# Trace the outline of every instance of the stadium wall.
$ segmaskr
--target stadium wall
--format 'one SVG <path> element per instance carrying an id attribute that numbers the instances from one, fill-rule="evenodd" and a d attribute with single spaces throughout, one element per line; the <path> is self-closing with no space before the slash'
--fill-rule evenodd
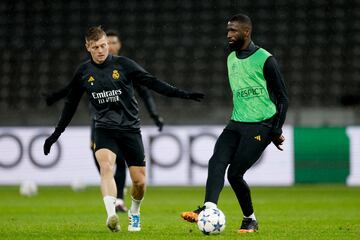
<path id="1" fill-rule="evenodd" d="M 247 172 L 245 177 L 251 185 L 274 186 L 287 186 L 299 183 L 341 183 L 351 185 L 360 185 L 360 127 L 334 128 L 298 128 L 290 126 L 285 126 L 284 133 L 286 140 L 283 152 L 278 151 L 273 145 L 269 146 L 254 167 Z M 75 181 L 90 185 L 97 185 L 99 180 L 90 149 L 90 131 L 88 127 L 69 127 L 52 150 L 50 156 L 44 156 L 42 152 L 42 145 L 46 136 L 51 133 L 52 128 L 42 127 L 1 127 L 0 132 L 0 185 L 15 185 L 27 180 L 35 181 L 38 185 L 68 185 Z M 142 133 L 146 154 L 148 182 L 152 185 L 204 185 L 207 177 L 207 162 L 212 153 L 215 142 L 224 126 L 172 126 L 159 133 L 155 127 L 142 127 Z"/>

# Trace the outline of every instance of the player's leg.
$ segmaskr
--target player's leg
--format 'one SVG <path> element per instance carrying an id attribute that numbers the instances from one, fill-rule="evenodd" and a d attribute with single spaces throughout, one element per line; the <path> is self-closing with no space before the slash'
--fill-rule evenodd
<path id="1" fill-rule="evenodd" d="M 196 222 L 198 214 L 206 207 L 216 207 L 220 193 L 224 185 L 224 178 L 226 169 L 230 161 L 235 153 L 239 139 L 239 134 L 232 130 L 228 129 L 229 125 L 222 133 L 219 137 L 216 143 L 213 154 L 209 161 L 208 170 L 208 175 L 206 185 L 206 193 L 205 197 L 204 206 L 199 208 L 194 211 L 186 212 L 181 213 L 181 217 L 190 222 Z"/>
<path id="2" fill-rule="evenodd" d="M 114 177 L 116 183 L 117 189 L 116 210 L 116 212 L 125 212 L 128 210 L 127 209 L 124 203 L 124 189 L 126 178 L 126 166 L 125 161 L 123 156 L 119 151 L 116 158 L 116 169 Z M 96 168 L 100 174 L 100 167 L 95 155 L 95 128 L 94 121 L 92 121 L 91 128 L 91 148 L 93 157 L 95 164 Z"/>
<path id="3" fill-rule="evenodd" d="M 219 197 L 221 191 L 224 185 L 224 181 L 225 173 L 226 169 L 232 158 L 235 153 L 238 143 L 240 139 L 238 133 L 231 130 L 225 129 L 218 139 L 214 149 L 214 152 L 212 156 L 209 161 L 208 168 L 208 175 L 206 185 L 206 192 L 205 199 L 204 203 L 210 202 L 216 204 L 217 204 Z"/>
<path id="4" fill-rule="evenodd" d="M 115 198 L 116 198 L 117 194 L 117 190 L 115 181 L 113 175 L 114 168 L 115 166 L 116 154 L 110 150 L 108 149 L 104 149 L 104 148 L 96 151 L 96 158 L 98 162 L 100 167 L 101 185 L 101 191 L 103 196 L 111 196 Z"/>
<path id="5" fill-rule="evenodd" d="M 100 166 L 96 158 L 95 152 L 92 148 L 92 154 L 95 165 L 99 173 L 100 173 Z"/>
<path id="6" fill-rule="evenodd" d="M 96 158 L 95 151 L 96 146 L 95 141 L 95 124 L 94 120 L 92 120 L 91 125 L 91 130 L 90 134 L 91 140 L 90 148 L 92 152 L 93 159 L 96 167 L 99 173 L 100 173 L 100 167 L 98 162 Z"/>
<path id="7" fill-rule="evenodd" d="M 145 165 L 145 161 L 144 150 L 141 135 L 139 131 L 135 133 L 123 133 L 120 138 L 121 148 L 129 168 L 130 175 L 132 182 L 131 195 L 132 201 L 130 209 L 128 212 L 129 222 L 128 231 L 141 231 L 140 216 L 140 206 L 142 202 L 144 195 L 146 186 L 145 173 L 146 172 Z"/>
<path id="8" fill-rule="evenodd" d="M 117 146 L 116 141 L 113 137 L 111 131 L 104 129 L 96 129 L 95 134 L 95 155 L 98 163 L 100 167 L 100 176 L 101 180 L 100 184 L 104 202 L 107 214 L 108 215 L 106 223 L 110 230 L 115 231 L 119 231 L 120 229 L 119 221 L 115 209 L 116 197 L 117 193 L 116 184 L 113 175 L 115 164 L 117 150 Z"/>
<path id="9" fill-rule="evenodd" d="M 239 232 L 253 232 L 258 230 L 258 224 L 257 224 L 253 208 L 250 189 L 243 177 L 246 171 L 258 160 L 265 149 L 271 141 L 269 133 L 271 131 L 268 127 L 261 125 L 246 125 L 240 124 L 241 138 L 238 148 L 230 164 L 228 171 L 228 180 L 235 193 L 242 210 L 244 218 L 241 226 Z"/>
<path id="10" fill-rule="evenodd" d="M 132 201 L 130 209 L 128 212 L 129 223 L 128 227 L 128 231 L 135 232 L 140 231 L 141 229 L 140 214 L 140 206 L 142 202 L 144 195 L 146 186 L 145 175 L 145 167 L 143 166 L 129 166 L 130 178 L 131 176 L 132 182 L 131 195 Z"/>
<path id="11" fill-rule="evenodd" d="M 114 178 L 116 183 L 117 189 L 116 212 L 127 212 L 128 209 L 126 208 L 124 200 L 124 191 L 126 180 L 126 165 L 125 160 L 122 153 L 118 152 L 116 160 L 116 168 Z"/>
<path id="12" fill-rule="evenodd" d="M 139 214 L 140 212 L 140 204 L 144 196 L 146 186 L 145 173 L 145 167 L 143 166 L 133 166 L 129 167 L 130 176 L 132 180 L 132 185 L 131 192 L 132 202 L 131 206 L 130 211 L 133 214 Z"/>
<path id="13" fill-rule="evenodd" d="M 115 208 L 117 191 L 115 181 L 113 175 L 113 171 L 115 166 L 116 154 L 111 151 L 112 150 L 106 149 L 98 149 L 95 154 L 100 167 L 100 174 L 101 180 L 100 184 L 101 190 L 103 197 L 104 202 L 108 217 L 107 220 L 107 226 L 113 231 L 118 231 L 120 230 L 118 218 L 116 214 Z"/>

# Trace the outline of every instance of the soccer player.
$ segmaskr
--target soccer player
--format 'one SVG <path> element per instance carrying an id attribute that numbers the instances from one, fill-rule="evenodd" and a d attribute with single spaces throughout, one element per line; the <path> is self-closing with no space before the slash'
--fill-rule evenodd
<path id="1" fill-rule="evenodd" d="M 115 172 L 114 177 L 116 184 L 117 189 L 116 210 L 118 212 L 125 212 L 128 210 L 125 205 L 124 198 L 124 189 L 126 181 L 126 164 L 124 159 L 123 154 L 119 153 L 116 159 L 116 168 Z M 138 94 L 142 99 L 150 115 L 150 116 L 158 127 L 161 132 L 164 124 L 162 117 L 157 113 L 156 106 L 153 96 L 147 88 L 138 84 L 134 84 L 134 87 Z M 109 53 L 113 55 L 119 55 L 121 50 L 122 46 L 121 40 L 119 35 L 116 31 L 110 30 L 106 32 L 109 46 Z M 44 94 L 47 105 L 50 106 L 56 102 L 67 96 L 70 91 L 71 87 L 71 82 L 67 86 L 55 92 L 48 94 Z M 91 129 L 91 147 L 95 164 L 100 173 L 100 167 L 96 159 L 93 149 L 95 124 L 92 120 Z"/>
<path id="2" fill-rule="evenodd" d="M 164 125 L 164 121 L 163 118 L 159 116 L 154 99 L 151 93 L 148 89 L 148 88 L 138 84 L 135 84 L 134 87 L 138 93 L 140 98 L 142 98 L 143 101 L 149 113 L 155 124 L 158 128 L 159 132 L 160 130 L 161 132 Z M 122 43 L 119 34 L 115 31 L 113 30 L 109 30 L 105 33 L 107 34 L 109 47 L 109 52 L 113 55 L 119 55 L 122 47 Z"/>
<path id="3" fill-rule="evenodd" d="M 255 217 L 249 187 L 243 177 L 245 173 L 259 158 L 267 146 L 272 142 L 282 152 L 282 145 L 285 139 L 282 133 L 282 127 L 285 120 L 288 104 L 287 91 L 276 60 L 270 53 L 254 44 L 251 39 L 252 23 L 249 17 L 243 14 L 239 14 L 230 18 L 227 25 L 227 37 L 230 50 L 227 60 L 228 76 L 233 96 L 233 111 L 230 121 L 217 140 L 213 154 L 209 162 L 204 205 L 192 212 L 184 212 L 180 215 L 189 222 L 196 222 L 199 214 L 203 209 L 217 207 L 218 199 L 224 184 L 224 178 L 226 169 L 229 165 L 227 177 L 232 188 L 236 195 L 244 216 L 239 232 L 254 232 L 258 230 L 258 224 Z"/>
<path id="4" fill-rule="evenodd" d="M 117 155 L 120 151 L 124 156 L 128 165 L 132 184 L 131 192 L 132 202 L 128 212 L 129 222 L 128 231 L 140 231 L 140 207 L 145 191 L 145 169 L 144 150 L 140 130 L 140 121 L 138 115 L 138 107 L 134 95 L 133 83 L 143 85 L 165 96 L 201 101 L 205 94 L 184 91 L 158 80 L 129 58 L 110 55 L 106 34 L 101 27 L 91 27 L 85 34 L 86 49 L 91 54 L 91 59 L 79 65 L 73 77 L 70 91 L 59 121 L 53 133 L 46 139 L 43 147 L 45 155 L 49 154 L 51 147 L 58 139 L 70 122 L 75 113 L 83 93 L 86 92 L 89 101 L 92 117 L 95 123 L 94 140 L 94 149 L 97 160 L 100 166 L 101 188 L 107 216 L 106 224 L 111 231 L 120 231 L 119 220 L 115 208 L 117 190 L 113 174 L 113 170 Z"/>

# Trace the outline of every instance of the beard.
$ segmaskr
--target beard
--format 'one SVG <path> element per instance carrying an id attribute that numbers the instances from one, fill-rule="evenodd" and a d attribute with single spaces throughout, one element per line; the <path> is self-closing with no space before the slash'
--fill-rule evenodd
<path id="1" fill-rule="evenodd" d="M 232 51 L 236 51 L 241 49 L 245 43 L 245 40 L 242 36 L 237 39 L 237 40 L 230 44 L 229 42 L 228 46 L 229 50 Z"/>

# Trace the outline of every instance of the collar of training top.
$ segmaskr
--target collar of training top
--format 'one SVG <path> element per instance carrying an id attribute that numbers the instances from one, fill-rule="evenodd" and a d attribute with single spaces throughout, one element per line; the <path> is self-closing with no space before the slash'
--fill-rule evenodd
<path id="1" fill-rule="evenodd" d="M 237 58 L 242 59 L 246 58 L 253 54 L 259 47 L 255 45 L 253 41 L 251 41 L 249 45 L 246 49 L 238 51 L 236 51 L 236 54 Z"/>
<path id="2" fill-rule="evenodd" d="M 107 58 L 106 57 L 105 61 L 99 64 L 95 63 L 91 57 L 90 56 L 91 60 L 92 64 L 93 64 L 98 67 L 101 68 L 103 68 L 110 64 L 112 60 L 113 57 L 110 53 Z"/>

